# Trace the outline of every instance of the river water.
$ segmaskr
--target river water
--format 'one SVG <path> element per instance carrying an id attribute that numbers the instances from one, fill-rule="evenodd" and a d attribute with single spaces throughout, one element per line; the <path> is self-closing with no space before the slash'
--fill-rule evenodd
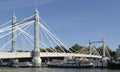
<path id="1" fill-rule="evenodd" d="M 68 68 L 8 68 L 4 67 L 6 68 L 0 68 L 0 72 L 120 72 L 120 70 L 104 69 L 99 69 L 101 68 L 97 69 L 80 69 L 74 68 L 76 69 Z"/>

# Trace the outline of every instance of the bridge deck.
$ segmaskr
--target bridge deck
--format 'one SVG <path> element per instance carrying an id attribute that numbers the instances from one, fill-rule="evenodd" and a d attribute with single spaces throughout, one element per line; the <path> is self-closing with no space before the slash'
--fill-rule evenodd
<path id="1" fill-rule="evenodd" d="M 80 57 L 85 57 L 98 58 L 102 58 L 102 56 L 92 55 L 82 54 L 68 53 L 51 53 L 41 52 L 40 55 L 40 57 L 67 57 L 71 56 Z M 29 52 L 12 52 L 14 53 L 10 52 L 0 52 L 0 59 L 13 58 L 27 58 L 31 57 L 31 53 Z"/>

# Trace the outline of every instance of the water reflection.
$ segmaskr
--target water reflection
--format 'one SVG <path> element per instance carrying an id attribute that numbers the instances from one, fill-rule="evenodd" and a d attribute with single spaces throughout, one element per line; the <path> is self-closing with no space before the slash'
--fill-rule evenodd
<path id="1" fill-rule="evenodd" d="M 0 68 L 0 72 L 120 72 L 120 70 L 116 70 L 104 69 L 98 69 L 100 68 L 96 69 L 83 69 L 75 68 L 77 69 L 65 68 Z"/>

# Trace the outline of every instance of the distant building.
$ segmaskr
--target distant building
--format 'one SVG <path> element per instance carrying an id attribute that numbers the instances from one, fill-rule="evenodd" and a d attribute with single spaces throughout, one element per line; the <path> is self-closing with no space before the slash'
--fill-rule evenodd
<path id="1" fill-rule="evenodd" d="M 117 59 L 120 59 L 120 46 L 119 44 L 118 49 L 116 49 L 117 55 Z"/>

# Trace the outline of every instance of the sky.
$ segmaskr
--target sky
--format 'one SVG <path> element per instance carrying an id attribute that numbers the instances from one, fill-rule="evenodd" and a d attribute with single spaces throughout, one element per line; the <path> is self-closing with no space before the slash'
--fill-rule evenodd
<path id="1" fill-rule="evenodd" d="M 116 50 L 116 49 L 120 43 L 120 4 L 120 0 L 0 0 L 0 24 L 2 24 L 11 19 L 13 15 L 14 14 L 15 14 L 18 20 L 24 18 L 28 17 L 33 15 L 36 8 L 38 8 L 39 12 L 40 12 L 40 16 L 55 33 L 65 42 L 68 47 L 70 47 L 74 45 L 75 44 L 79 44 L 83 46 L 87 46 L 89 40 L 94 41 L 98 41 L 104 38 L 106 45 L 108 45 L 112 50 Z"/>

